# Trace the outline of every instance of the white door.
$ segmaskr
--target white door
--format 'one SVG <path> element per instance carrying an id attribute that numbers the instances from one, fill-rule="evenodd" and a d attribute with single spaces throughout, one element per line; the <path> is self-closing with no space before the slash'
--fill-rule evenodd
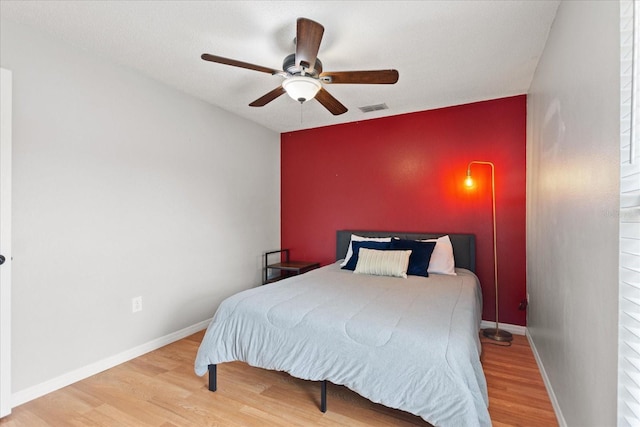
<path id="1" fill-rule="evenodd" d="M 11 323 L 11 203 L 11 147 L 12 87 L 11 72 L 5 69 L 0 69 L 0 255 L 2 255 L 0 269 L 0 418 L 8 415 L 11 411 Z"/>

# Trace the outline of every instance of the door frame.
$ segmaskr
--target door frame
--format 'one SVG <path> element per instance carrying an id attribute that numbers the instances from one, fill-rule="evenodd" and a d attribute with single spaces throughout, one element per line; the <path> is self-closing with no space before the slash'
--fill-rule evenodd
<path id="1" fill-rule="evenodd" d="M 11 266 L 12 262 L 11 241 L 11 192 L 12 138 L 12 72 L 0 67 L 0 199 L 0 251 L 6 258 L 5 262 L 0 268 L 0 414 L 0 418 L 11 413 L 11 395 L 12 391 L 11 384 Z"/>

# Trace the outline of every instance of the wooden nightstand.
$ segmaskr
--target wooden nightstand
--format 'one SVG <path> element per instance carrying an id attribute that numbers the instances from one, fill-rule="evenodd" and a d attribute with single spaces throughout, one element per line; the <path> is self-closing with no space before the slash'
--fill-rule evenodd
<path id="1" fill-rule="evenodd" d="M 291 276 L 301 274 L 320 267 L 320 264 L 316 262 L 300 261 L 291 261 L 289 258 L 289 249 L 283 249 L 265 253 L 265 266 L 264 271 L 263 284 L 271 283 Z M 269 255 L 277 254 L 281 254 L 281 261 L 277 263 L 269 263 Z M 277 270 L 280 272 L 277 276 L 269 278 L 269 270 Z M 282 254 L 284 254 L 284 261 L 282 258 Z"/>

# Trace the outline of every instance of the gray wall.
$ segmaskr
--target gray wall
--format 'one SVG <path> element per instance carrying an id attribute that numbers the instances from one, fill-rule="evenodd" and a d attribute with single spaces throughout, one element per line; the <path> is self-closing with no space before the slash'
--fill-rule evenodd
<path id="1" fill-rule="evenodd" d="M 0 66 L 13 71 L 13 337 L 12 348 L 14 393 L 123 352 L 210 318 L 223 297 L 260 283 L 262 252 L 280 246 L 280 151 L 278 134 L 190 97 L 90 53 L 56 41 L 34 31 L 5 21 L 1 22 Z M 143 312 L 131 314 L 131 297 L 143 296 Z"/>
<path id="2" fill-rule="evenodd" d="M 619 91 L 619 5 L 616 1 L 590 2 L 569 1 L 561 3 L 546 46 L 531 86 L 528 99 L 528 188 L 527 261 L 529 295 L 528 330 L 549 380 L 563 418 L 568 426 L 616 426 L 618 250 L 619 166 Z"/>

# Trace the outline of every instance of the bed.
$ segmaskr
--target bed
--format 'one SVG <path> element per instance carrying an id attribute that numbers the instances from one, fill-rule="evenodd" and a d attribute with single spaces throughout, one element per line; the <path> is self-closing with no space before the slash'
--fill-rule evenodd
<path id="1" fill-rule="evenodd" d="M 307 273 L 233 295 L 221 303 L 206 332 L 195 359 L 195 372 L 199 375 L 209 374 L 209 390 L 216 391 L 216 366 L 224 362 L 241 361 L 256 367 L 287 372 L 294 377 L 321 382 L 322 390 L 321 410 L 326 410 L 326 381 L 345 386 L 372 401 L 417 415 L 435 426 L 490 426 L 486 383 L 480 360 L 481 348 L 479 334 L 482 306 L 480 285 L 475 273 L 475 236 L 466 234 L 434 233 L 408 233 L 341 230 L 336 235 L 336 262 Z M 373 243 L 351 243 L 354 235 L 364 239 L 398 238 L 412 242 L 448 238 L 453 252 L 451 271 L 441 274 L 430 272 L 428 277 L 409 275 L 404 278 L 370 274 L 343 269 L 345 256 L 353 257 L 350 247 L 359 251 L 358 269 L 367 257 L 382 254 Z M 395 254 L 410 256 L 414 252 L 390 251 L 380 256 Z"/>

